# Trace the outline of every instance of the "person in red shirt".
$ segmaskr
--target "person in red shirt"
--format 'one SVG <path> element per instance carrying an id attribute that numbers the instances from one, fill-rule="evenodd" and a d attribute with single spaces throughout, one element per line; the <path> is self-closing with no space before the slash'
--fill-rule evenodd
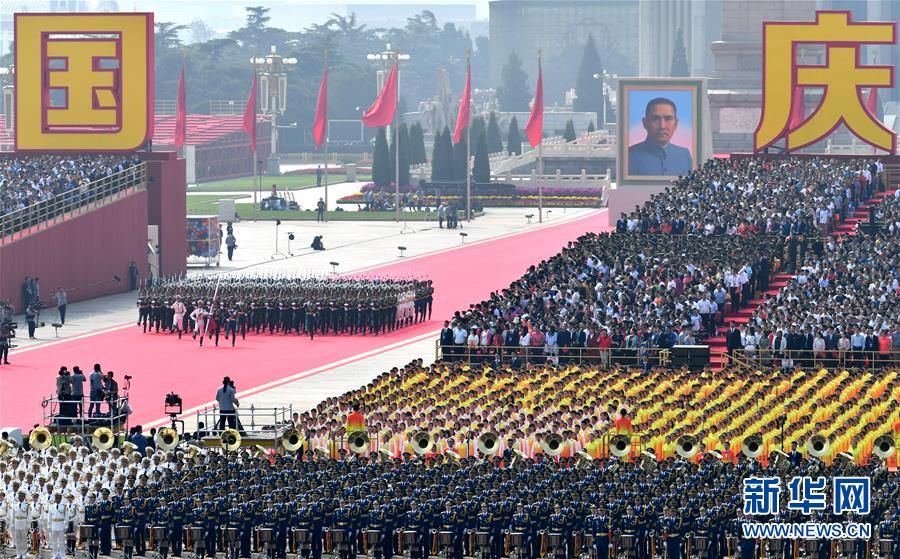
<path id="1" fill-rule="evenodd" d="M 360 406 L 357 404 L 353 404 L 353 411 L 347 416 L 346 423 L 346 433 L 365 431 L 366 429 L 364 416 L 360 411 Z"/>
<path id="2" fill-rule="evenodd" d="M 600 353 L 600 362 L 601 366 L 605 367 L 609 366 L 610 360 L 610 352 L 612 345 L 612 339 L 606 330 L 603 330 L 599 335 L 597 342 Z"/>
<path id="3" fill-rule="evenodd" d="M 629 434 L 633 432 L 632 420 L 630 418 L 628 410 L 624 408 L 621 409 L 620 416 L 615 422 L 615 428 L 618 433 L 622 433 Z"/>

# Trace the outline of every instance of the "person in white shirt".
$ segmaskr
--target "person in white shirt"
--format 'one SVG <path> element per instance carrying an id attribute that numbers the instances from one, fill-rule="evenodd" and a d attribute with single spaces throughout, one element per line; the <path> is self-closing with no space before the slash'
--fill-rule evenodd
<path id="1" fill-rule="evenodd" d="M 172 327 L 177 330 L 179 339 L 181 339 L 184 328 L 184 318 L 186 311 L 186 307 L 182 301 L 180 296 L 176 294 L 175 301 L 170 307 L 174 311 Z"/>
<path id="2" fill-rule="evenodd" d="M 24 491 L 18 492 L 18 499 L 13 508 L 11 517 L 12 523 L 12 527 L 13 541 L 16 553 L 16 559 L 25 559 L 28 548 L 28 531 L 30 527 L 31 515 L 31 506 L 26 499 L 26 495 Z"/>
<path id="3" fill-rule="evenodd" d="M 57 492 L 53 496 L 53 500 L 49 506 L 48 512 L 49 518 L 49 543 L 52 555 L 52 559 L 64 559 L 65 553 L 65 536 L 67 525 L 67 513 L 66 506 L 62 501 L 62 494 Z"/>
<path id="4" fill-rule="evenodd" d="M 203 346 L 203 338 L 206 333 L 206 321 L 209 314 L 204 307 L 203 301 L 199 301 L 196 308 L 191 312 L 190 317 L 194 322 L 195 326 L 193 334 L 193 338 L 196 339 L 199 333 L 200 337 L 200 345 Z"/>

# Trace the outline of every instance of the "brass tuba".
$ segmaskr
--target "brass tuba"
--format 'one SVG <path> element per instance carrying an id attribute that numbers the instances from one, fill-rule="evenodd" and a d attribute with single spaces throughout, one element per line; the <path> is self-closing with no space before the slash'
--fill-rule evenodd
<path id="1" fill-rule="evenodd" d="M 896 443 L 893 437 L 887 433 L 878 437 L 874 442 L 873 453 L 880 458 L 885 460 L 896 454 Z"/>
<path id="2" fill-rule="evenodd" d="M 609 453 L 612 455 L 620 458 L 629 456 L 631 452 L 631 440 L 629 436 L 624 434 L 617 434 L 610 439 L 609 444 Z"/>
<path id="3" fill-rule="evenodd" d="M 241 435 L 237 430 L 229 428 L 223 431 L 220 436 L 220 442 L 224 451 L 228 452 L 235 451 L 241 447 Z"/>
<path id="4" fill-rule="evenodd" d="M 13 444 L 5 440 L 0 440 L 0 458 L 3 458 L 13 446 Z"/>
<path id="5" fill-rule="evenodd" d="M 690 435 L 682 435 L 676 442 L 676 452 L 681 458 L 689 459 L 695 456 L 699 449 L 699 443 L 697 437 Z"/>
<path id="6" fill-rule="evenodd" d="M 423 455 L 430 451 L 433 443 L 431 435 L 426 431 L 419 431 L 411 439 L 412 448 L 417 455 Z"/>
<path id="7" fill-rule="evenodd" d="M 35 450 L 43 450 L 52 445 L 52 436 L 49 430 L 44 427 L 33 429 L 29 436 L 29 446 Z"/>
<path id="8" fill-rule="evenodd" d="M 751 459 L 759 457 L 763 453 L 764 445 L 762 437 L 758 434 L 754 434 L 746 437 L 742 440 L 741 447 L 742 452 L 746 457 Z"/>
<path id="9" fill-rule="evenodd" d="M 299 450 L 303 447 L 303 439 L 299 430 L 293 428 L 284 432 L 281 438 L 281 445 L 287 452 L 295 452 Z"/>
<path id="10" fill-rule="evenodd" d="M 369 438 L 367 433 L 363 431 L 353 431 L 348 436 L 348 447 L 353 453 L 360 454 L 366 453 L 369 447 Z"/>
<path id="11" fill-rule="evenodd" d="M 820 459 L 824 457 L 830 452 L 830 442 L 824 435 L 818 434 L 810 437 L 806 443 L 806 448 L 810 455 Z"/>
<path id="12" fill-rule="evenodd" d="M 563 437 L 557 433 L 552 433 L 542 438 L 541 447 L 545 454 L 552 456 L 557 456 L 561 454 L 563 450 L 564 442 Z"/>
<path id="13" fill-rule="evenodd" d="M 492 431 L 488 431 L 479 436 L 476 440 L 476 447 L 479 452 L 487 456 L 491 456 L 497 453 L 499 449 L 499 439 L 497 434 Z"/>
<path id="14" fill-rule="evenodd" d="M 92 446 L 97 450 L 105 450 L 112 447 L 114 443 L 114 434 L 110 428 L 105 427 L 101 427 L 94 430 L 92 434 Z"/>
<path id="15" fill-rule="evenodd" d="M 157 448 L 161 450 L 166 450 L 166 451 L 175 449 L 178 445 L 180 440 L 180 437 L 176 429 L 171 427 L 167 427 L 159 430 L 154 438 Z"/>
<path id="16" fill-rule="evenodd" d="M 129 441 L 127 441 L 122 444 L 124 456 L 128 456 L 138 448 L 137 445 Z"/>

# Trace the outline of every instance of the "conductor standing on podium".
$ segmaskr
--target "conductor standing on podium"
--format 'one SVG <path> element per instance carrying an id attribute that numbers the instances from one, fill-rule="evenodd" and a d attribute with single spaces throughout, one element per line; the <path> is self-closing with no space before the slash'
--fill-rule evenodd
<path id="1" fill-rule="evenodd" d="M 216 391 L 216 400 L 219 407 L 220 415 L 217 427 L 218 430 L 225 430 L 226 419 L 230 429 L 237 429 L 236 414 L 236 408 L 239 404 L 236 394 L 235 388 L 231 384 L 231 379 L 227 376 L 223 378 L 223 385 Z"/>

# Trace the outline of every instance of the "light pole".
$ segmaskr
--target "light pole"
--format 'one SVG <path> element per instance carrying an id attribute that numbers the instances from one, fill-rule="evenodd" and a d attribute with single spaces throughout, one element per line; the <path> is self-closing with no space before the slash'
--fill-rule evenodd
<path id="1" fill-rule="evenodd" d="M 391 44 L 387 42 L 385 50 L 379 53 L 371 53 L 366 55 L 367 60 L 372 61 L 381 61 L 382 65 L 382 70 L 386 72 L 391 64 L 397 64 L 396 93 L 396 97 L 397 109 L 399 109 L 400 87 L 400 82 L 399 61 L 408 61 L 411 59 L 410 55 L 391 49 Z M 395 209 L 395 220 L 399 223 L 401 210 L 399 199 L 400 166 L 399 161 L 400 146 L 399 143 L 399 111 L 395 109 L 394 140 L 396 148 L 395 153 L 395 197 L 394 201 Z"/>
<path id="2" fill-rule="evenodd" d="M 7 132 L 11 132 L 14 127 L 15 113 L 14 98 L 15 100 L 14 89 L 15 66 L 8 67 L 0 67 L 0 89 L 2 89 L 3 103 L 5 119 L 5 123 L 4 127 Z"/>
<path id="3" fill-rule="evenodd" d="M 617 79 L 617 74 L 610 74 L 605 70 L 601 73 L 594 73 L 593 78 L 601 81 L 601 87 L 603 95 L 603 105 L 602 109 L 603 123 L 603 127 L 605 128 L 607 117 L 607 106 L 608 100 L 605 80 L 612 79 Z"/>
<path id="4" fill-rule="evenodd" d="M 271 136 L 271 148 L 269 157 L 267 161 L 267 173 L 274 176 L 280 175 L 280 163 L 277 147 L 277 116 L 284 115 L 286 110 L 287 88 L 287 75 L 285 71 L 286 67 L 296 65 L 298 59 L 285 57 L 277 54 L 274 44 L 266 57 L 255 57 L 250 59 L 251 64 L 260 69 L 261 107 L 262 114 L 271 116 L 272 127 Z"/>

